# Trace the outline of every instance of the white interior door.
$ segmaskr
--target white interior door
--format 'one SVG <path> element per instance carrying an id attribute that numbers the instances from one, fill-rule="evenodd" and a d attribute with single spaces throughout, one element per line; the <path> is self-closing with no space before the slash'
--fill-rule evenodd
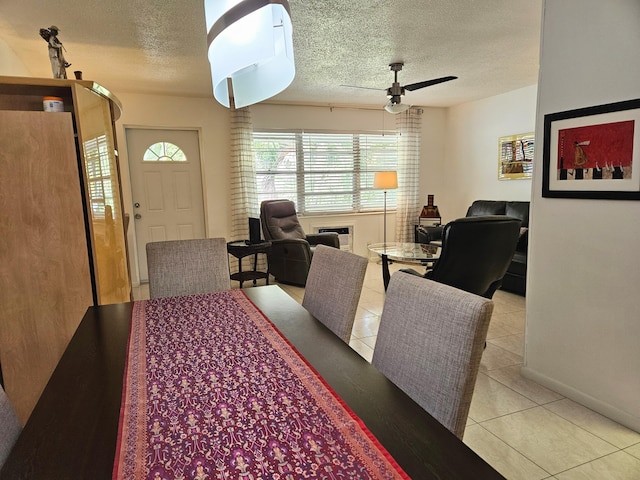
<path id="1" fill-rule="evenodd" d="M 146 246 L 148 242 L 167 240 L 205 238 L 205 226 L 200 156 L 198 132 L 194 130 L 174 130 L 127 128 L 126 133 L 134 209 L 134 221 L 140 278 L 142 282 L 148 281 Z"/>

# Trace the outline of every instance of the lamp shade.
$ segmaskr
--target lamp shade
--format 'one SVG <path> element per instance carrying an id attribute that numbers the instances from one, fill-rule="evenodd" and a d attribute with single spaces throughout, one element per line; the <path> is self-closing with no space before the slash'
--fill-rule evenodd
<path id="1" fill-rule="evenodd" d="M 208 54 L 211 70 L 214 98 L 224 106 L 230 107 L 232 99 L 235 107 L 239 108 L 265 100 L 284 90 L 293 80 L 295 73 L 292 38 L 292 26 L 288 0 L 205 0 L 205 13 L 207 30 Z"/>
<path id="2" fill-rule="evenodd" d="M 384 189 L 386 190 L 391 189 L 395 189 L 398 187 L 397 176 L 397 171 L 380 171 L 374 173 L 374 182 L 373 187 L 377 189 Z"/>
<path id="3" fill-rule="evenodd" d="M 384 107 L 387 112 L 394 114 L 402 113 L 403 112 L 410 108 L 410 105 L 399 103 L 394 103 L 390 102 L 389 101 L 385 107 Z"/>

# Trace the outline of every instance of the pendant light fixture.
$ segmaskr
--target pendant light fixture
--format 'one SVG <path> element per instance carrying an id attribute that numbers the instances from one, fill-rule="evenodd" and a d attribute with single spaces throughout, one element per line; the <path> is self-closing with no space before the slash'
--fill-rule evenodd
<path id="1" fill-rule="evenodd" d="M 292 25 L 288 0 L 204 0 L 207 31 L 208 55 L 211 68 L 214 98 L 224 106 L 239 108 L 263 101 L 283 91 L 293 80 L 295 73 L 292 39 Z"/>

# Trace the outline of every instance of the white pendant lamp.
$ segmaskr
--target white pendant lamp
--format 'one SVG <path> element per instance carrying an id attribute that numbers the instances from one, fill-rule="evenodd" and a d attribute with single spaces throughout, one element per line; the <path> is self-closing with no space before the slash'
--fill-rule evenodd
<path id="1" fill-rule="evenodd" d="M 223 106 L 239 108 L 263 101 L 283 91 L 293 80 L 295 73 L 292 39 L 292 25 L 288 0 L 204 0 L 207 31 L 208 53 L 211 70 L 214 96 Z"/>

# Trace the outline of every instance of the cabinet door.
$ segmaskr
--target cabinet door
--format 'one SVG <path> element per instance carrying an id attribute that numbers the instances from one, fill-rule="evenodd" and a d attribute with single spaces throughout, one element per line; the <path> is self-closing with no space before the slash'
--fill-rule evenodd
<path id="1" fill-rule="evenodd" d="M 74 98 L 80 149 L 82 153 L 90 224 L 98 301 L 99 305 L 131 301 L 131 288 L 127 260 L 127 249 L 124 224 L 119 169 L 117 160 L 111 112 L 108 100 L 85 88 L 77 87 Z"/>
<path id="2" fill-rule="evenodd" d="M 88 252 L 76 149 L 71 114 L 28 111 L 0 111 L 0 265 L 0 357 L 7 393 L 23 423 L 28 418 L 50 376 L 88 306 L 93 304 Z"/>

